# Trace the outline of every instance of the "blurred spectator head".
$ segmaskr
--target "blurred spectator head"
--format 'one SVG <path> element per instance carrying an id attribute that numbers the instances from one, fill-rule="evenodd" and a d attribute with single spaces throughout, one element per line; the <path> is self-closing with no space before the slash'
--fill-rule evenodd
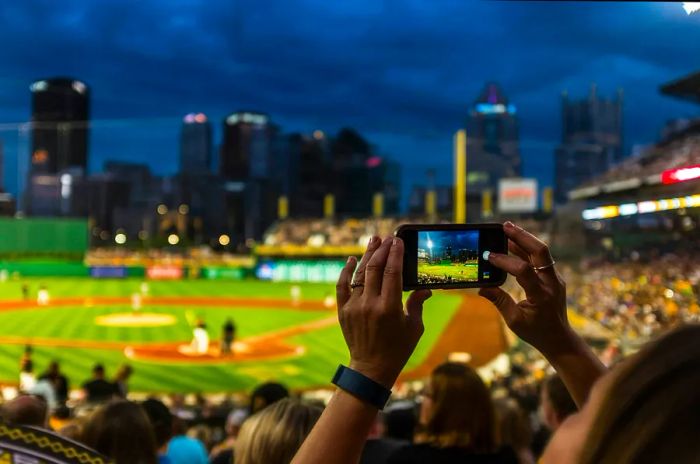
<path id="1" fill-rule="evenodd" d="M 289 398 L 281 400 L 250 417 L 243 425 L 235 445 L 234 455 L 236 464 L 273 463 L 289 463 L 320 416 L 322 411 L 319 407 L 313 406 Z"/>
<path id="2" fill-rule="evenodd" d="M 49 364 L 47 368 L 47 374 L 50 376 L 56 376 L 60 374 L 60 366 L 58 361 L 54 360 L 49 363 Z"/>
<path id="3" fill-rule="evenodd" d="M 21 395 L 4 404 L 0 408 L 0 418 L 6 422 L 18 425 L 24 425 L 40 427 L 46 427 L 48 418 L 48 407 L 47 403 L 43 398 L 33 395 Z"/>
<path id="4" fill-rule="evenodd" d="M 426 384 L 420 414 L 420 431 L 415 441 L 441 447 L 456 446 L 469 449 L 477 453 L 491 453 L 495 447 L 494 409 L 489 391 L 482 380 L 475 371 L 466 364 L 454 363 L 444 363 L 436 368 Z"/>
<path id="5" fill-rule="evenodd" d="M 248 412 L 243 409 L 236 409 L 231 411 L 227 417 L 225 425 L 225 430 L 227 435 L 234 438 L 238 436 L 241 427 L 245 421 L 248 417 Z"/>
<path id="6" fill-rule="evenodd" d="M 414 435 L 417 421 L 416 412 L 412 404 L 405 402 L 390 405 L 384 412 L 384 437 L 405 441 L 412 442 Z"/>
<path id="7" fill-rule="evenodd" d="M 156 445 L 159 449 L 165 445 L 166 445 L 172 436 L 172 414 L 166 405 L 157 399 L 150 398 L 141 403 L 141 405 L 147 416 L 152 427 Z"/>
<path id="8" fill-rule="evenodd" d="M 517 401 L 511 398 L 506 397 L 498 399 L 494 402 L 497 431 L 497 445 L 503 447 L 509 447 L 514 450 L 520 455 L 523 453 L 528 453 L 532 439 L 532 430 L 526 413 L 520 406 Z"/>
<path id="9" fill-rule="evenodd" d="M 578 409 L 561 379 L 558 375 L 553 375 L 545 380 L 542 385 L 540 401 L 542 418 L 545 424 L 551 431 L 555 431 L 566 418 L 577 411 Z"/>
<path id="10" fill-rule="evenodd" d="M 92 368 L 93 377 L 97 379 L 103 379 L 105 375 L 105 369 L 103 365 L 99 363 L 94 365 L 93 370 Z"/>
<path id="11" fill-rule="evenodd" d="M 133 368 L 128 364 L 123 364 L 118 370 L 114 378 L 118 381 L 125 381 L 129 379 L 133 372 Z"/>
<path id="12" fill-rule="evenodd" d="M 83 436 L 83 443 L 109 457 L 117 464 L 157 464 L 157 449 L 151 424 L 146 414 L 141 406 L 135 403 L 123 400 L 108 403 L 97 409 L 85 424 Z"/>
<path id="13" fill-rule="evenodd" d="M 700 443 L 697 439 L 697 432 L 700 428 L 700 372 L 700 325 L 687 325 L 675 330 L 653 343 L 649 344 L 637 354 L 623 362 L 597 382 L 580 412 L 562 424 L 547 448 L 542 462 L 579 462 L 585 464 L 648 462 L 680 463 L 695 461 L 700 454 Z"/>
<path id="14" fill-rule="evenodd" d="M 260 385 L 252 392 L 250 403 L 251 414 L 255 414 L 270 405 L 278 401 L 289 397 L 289 392 L 286 387 L 278 383 L 269 382 Z"/>

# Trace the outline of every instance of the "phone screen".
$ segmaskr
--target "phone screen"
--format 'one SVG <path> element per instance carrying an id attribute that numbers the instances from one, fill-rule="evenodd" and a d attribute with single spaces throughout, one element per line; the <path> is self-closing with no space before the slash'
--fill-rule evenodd
<path id="1" fill-rule="evenodd" d="M 488 260 L 489 252 L 507 253 L 507 242 L 501 224 L 448 225 L 442 224 L 429 225 L 421 224 L 412 225 L 402 225 L 397 231 L 397 235 L 403 239 L 405 247 L 403 270 L 404 289 L 429 288 L 469 288 L 501 285 L 505 280 L 505 273 L 491 264 Z"/>
<path id="2" fill-rule="evenodd" d="M 479 262 L 479 230 L 467 230 L 445 231 L 433 230 L 435 231 L 418 231 L 417 266 L 417 281 L 418 285 L 470 282 L 478 282 L 480 277 Z"/>

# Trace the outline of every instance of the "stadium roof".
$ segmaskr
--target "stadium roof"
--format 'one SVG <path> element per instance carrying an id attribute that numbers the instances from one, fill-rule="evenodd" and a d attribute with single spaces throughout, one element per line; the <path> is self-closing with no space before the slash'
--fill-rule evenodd
<path id="1" fill-rule="evenodd" d="M 700 104 L 700 71 L 699 71 L 674 81 L 665 84 L 661 86 L 660 90 L 663 94 Z"/>

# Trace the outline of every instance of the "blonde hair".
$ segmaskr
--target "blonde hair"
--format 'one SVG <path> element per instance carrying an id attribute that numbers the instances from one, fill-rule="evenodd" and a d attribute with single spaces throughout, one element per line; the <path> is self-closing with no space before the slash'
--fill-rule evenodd
<path id="1" fill-rule="evenodd" d="M 319 407 L 308 405 L 294 399 L 283 399 L 271 405 L 247 419 L 242 426 L 235 445 L 235 464 L 288 464 L 320 416 L 322 411 Z"/>

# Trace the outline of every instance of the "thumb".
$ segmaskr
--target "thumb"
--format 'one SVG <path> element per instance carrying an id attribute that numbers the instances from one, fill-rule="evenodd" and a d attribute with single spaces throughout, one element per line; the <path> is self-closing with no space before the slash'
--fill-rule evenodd
<path id="1" fill-rule="evenodd" d="M 496 287 L 487 287 L 479 289 L 479 295 L 487 299 L 493 303 L 506 321 L 511 321 L 517 309 L 517 305 L 511 296 L 500 288 Z"/>
<path id="2" fill-rule="evenodd" d="M 433 295 L 430 289 L 423 289 L 421 290 L 417 290 L 411 293 L 406 302 L 406 308 L 409 322 L 415 326 L 422 328 L 423 326 L 422 316 L 423 310 L 423 303 Z"/>

